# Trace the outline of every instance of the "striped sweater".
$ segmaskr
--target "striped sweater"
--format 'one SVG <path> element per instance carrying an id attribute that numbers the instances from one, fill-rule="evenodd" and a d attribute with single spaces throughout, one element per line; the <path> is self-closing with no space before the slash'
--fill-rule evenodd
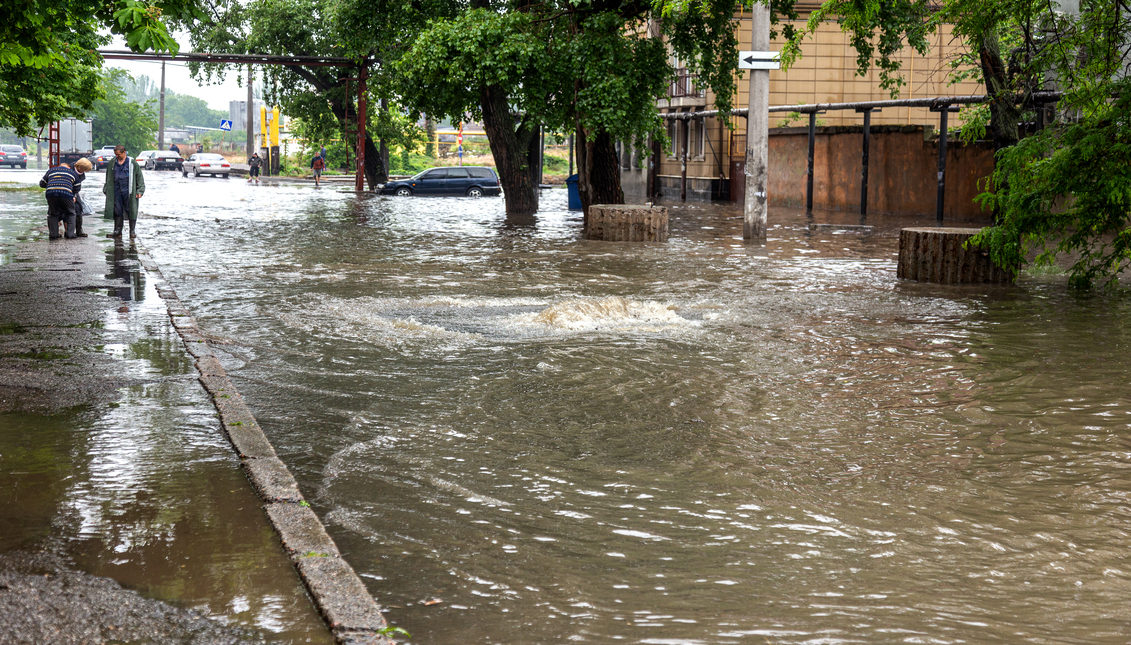
<path id="1" fill-rule="evenodd" d="M 73 170 L 62 166 L 52 168 L 44 175 L 43 180 L 46 184 L 46 197 L 69 197 L 73 198 L 76 185 L 80 180 L 79 176 Z"/>

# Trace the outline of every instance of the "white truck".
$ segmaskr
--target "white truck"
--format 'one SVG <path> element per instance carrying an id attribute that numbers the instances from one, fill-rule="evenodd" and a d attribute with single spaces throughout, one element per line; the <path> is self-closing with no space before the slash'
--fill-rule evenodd
<path id="1" fill-rule="evenodd" d="M 93 156 L 92 120 L 70 118 L 57 121 L 59 137 L 59 162 L 67 163 L 73 166 L 78 159 Z"/>

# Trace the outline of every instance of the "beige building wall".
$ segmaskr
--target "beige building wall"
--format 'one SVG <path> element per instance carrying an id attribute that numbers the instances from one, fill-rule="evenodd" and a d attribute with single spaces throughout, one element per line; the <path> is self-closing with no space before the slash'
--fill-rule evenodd
<path id="1" fill-rule="evenodd" d="M 802 44 L 802 57 L 787 71 L 770 71 L 770 106 L 888 100 L 892 98 L 889 92 L 880 88 L 879 73 L 873 69 L 863 76 L 857 76 L 856 55 L 849 38 L 836 23 L 826 22 Z M 906 46 L 898 58 L 905 83 L 900 89 L 899 98 L 927 98 L 945 96 L 983 94 L 981 83 L 969 82 L 950 84 L 951 65 L 965 50 L 964 44 L 945 27 L 930 39 L 930 51 L 924 56 Z M 745 133 L 745 119 L 738 117 L 729 123 L 714 117 L 691 122 L 687 176 L 695 180 L 697 197 L 703 198 L 704 182 L 719 180 L 728 176 L 732 125 L 740 135 Z M 897 107 L 872 113 L 872 125 L 923 125 L 937 129 L 940 116 L 926 108 Z M 673 145 L 662 154 L 658 175 L 669 178 L 665 183 L 670 194 L 670 179 L 681 174 L 679 159 L 683 136 L 680 128 L 669 122 L 668 132 Z M 691 112 L 715 109 L 713 92 L 707 91 L 700 95 L 658 101 L 660 112 Z M 826 126 L 862 126 L 862 115 L 850 110 L 826 112 L 818 116 L 818 124 Z M 751 50 L 751 22 L 749 14 L 738 14 L 733 22 L 741 50 Z M 808 126 L 805 114 L 790 121 L 787 111 L 770 114 L 770 127 Z M 738 77 L 735 107 L 745 109 L 749 91 L 748 76 Z M 636 172 L 627 178 L 626 192 L 644 194 L 646 182 Z M 771 50 L 780 51 L 783 43 L 780 36 L 771 43 Z M 960 115 L 950 115 L 951 128 L 961 125 Z M 806 16 L 793 25 L 803 29 Z"/>

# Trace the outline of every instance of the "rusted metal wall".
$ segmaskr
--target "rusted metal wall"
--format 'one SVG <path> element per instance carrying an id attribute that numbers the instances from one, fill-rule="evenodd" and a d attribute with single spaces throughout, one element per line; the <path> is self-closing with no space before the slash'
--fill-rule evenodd
<path id="1" fill-rule="evenodd" d="M 874 126 L 871 130 L 868 213 L 927 215 L 934 213 L 937 189 L 938 137 L 925 138 L 923 126 Z M 858 211 L 860 206 L 862 127 L 818 127 L 815 144 L 814 177 L 814 209 Z M 948 144 L 944 218 L 971 219 L 984 215 L 973 199 L 986 190 L 986 181 L 993 171 L 993 151 L 990 145 L 963 146 L 951 140 Z M 781 128 L 770 130 L 770 173 L 768 189 L 770 204 L 804 208 L 807 158 L 807 128 Z"/>

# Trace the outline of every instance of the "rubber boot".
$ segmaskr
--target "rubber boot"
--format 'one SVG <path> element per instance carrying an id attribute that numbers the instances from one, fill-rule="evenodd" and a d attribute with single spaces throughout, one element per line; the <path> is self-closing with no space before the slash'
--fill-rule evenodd
<path id="1" fill-rule="evenodd" d="M 136 238 L 136 234 L 135 230 L 136 224 L 136 220 L 130 218 L 129 223 L 129 237 L 132 239 Z"/>
<path id="2" fill-rule="evenodd" d="M 106 237 L 116 238 L 120 238 L 122 236 L 123 224 L 124 224 L 122 216 L 115 215 L 113 219 L 114 219 L 114 227 L 113 232 Z"/>

